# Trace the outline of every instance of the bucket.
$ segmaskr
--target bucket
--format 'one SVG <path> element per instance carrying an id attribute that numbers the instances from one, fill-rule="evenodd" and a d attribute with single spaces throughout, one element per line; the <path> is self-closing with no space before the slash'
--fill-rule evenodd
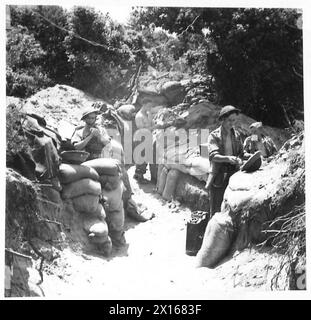
<path id="1" fill-rule="evenodd" d="M 208 222 L 208 218 L 209 216 L 207 212 L 200 211 L 196 211 L 191 214 L 191 218 L 190 219 L 187 223 L 186 240 L 186 254 L 191 256 L 195 256 L 200 249 L 202 244 L 204 233 Z"/>

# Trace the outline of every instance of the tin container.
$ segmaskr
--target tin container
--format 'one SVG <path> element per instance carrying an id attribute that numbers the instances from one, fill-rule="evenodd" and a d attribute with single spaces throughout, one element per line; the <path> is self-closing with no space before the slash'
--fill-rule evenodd
<path id="1" fill-rule="evenodd" d="M 191 214 L 191 218 L 190 219 L 187 223 L 186 240 L 186 254 L 191 256 L 195 256 L 199 250 L 202 244 L 204 234 L 208 221 L 208 213 L 203 211 L 196 211 Z"/>

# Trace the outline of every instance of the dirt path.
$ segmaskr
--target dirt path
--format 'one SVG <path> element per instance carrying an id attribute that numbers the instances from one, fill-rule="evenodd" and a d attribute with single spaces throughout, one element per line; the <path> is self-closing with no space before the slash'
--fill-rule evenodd
<path id="1" fill-rule="evenodd" d="M 85 253 L 67 248 L 63 251 L 61 257 L 45 268 L 44 282 L 40 285 L 47 298 L 119 299 L 205 299 L 209 297 L 218 298 L 232 298 L 232 289 L 234 289 L 234 299 L 239 292 L 269 289 L 269 282 L 274 273 L 274 266 L 278 257 L 252 250 L 245 250 L 217 268 L 212 270 L 207 268 L 195 269 L 194 264 L 195 258 L 185 254 L 186 227 L 186 221 L 190 214 L 189 210 L 173 203 L 168 203 L 162 200 L 157 194 L 153 193 L 154 184 L 138 186 L 136 181 L 132 179 L 134 166 L 128 171 L 135 194 L 134 199 L 141 202 L 153 210 L 155 218 L 144 223 L 136 223 L 131 220 L 126 219 L 126 238 L 129 245 L 127 249 L 116 251 L 108 259 L 90 252 Z"/>

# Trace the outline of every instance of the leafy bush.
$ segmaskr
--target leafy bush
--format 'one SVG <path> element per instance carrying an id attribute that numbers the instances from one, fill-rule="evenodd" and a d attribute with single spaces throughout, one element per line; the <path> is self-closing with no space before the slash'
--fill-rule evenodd
<path id="1" fill-rule="evenodd" d="M 19 27 L 14 28 L 8 33 L 7 46 L 7 58 L 6 77 L 7 81 L 6 86 L 6 91 L 7 95 L 19 97 L 27 97 L 33 94 L 43 88 L 45 88 L 51 84 L 51 81 L 44 72 L 41 63 L 44 58 L 46 53 L 42 49 L 40 45 L 29 32 L 27 28 L 19 26 Z"/>
<path id="2" fill-rule="evenodd" d="M 199 72 L 203 75 L 212 75 L 220 104 L 235 104 L 246 114 L 273 126 L 288 126 L 290 120 L 303 118 L 302 32 L 299 20 L 302 14 L 293 9 L 217 8 L 198 8 L 150 7 L 136 9 L 131 16 L 134 22 L 141 26 L 147 26 L 151 23 L 172 33 L 177 33 L 178 39 L 183 43 L 182 50 L 175 55 L 185 55 L 194 72 Z"/>
<path id="3" fill-rule="evenodd" d="M 104 15 L 96 12 L 93 8 L 83 7 L 75 7 L 68 17 L 68 23 L 71 32 L 65 37 L 64 44 L 68 58 L 68 61 L 72 68 L 72 84 L 73 86 L 105 99 L 111 99 L 117 96 L 120 90 L 124 93 L 127 84 L 128 76 L 121 71 L 124 69 L 131 69 L 131 64 L 130 53 L 128 47 L 124 41 L 124 28 L 119 24 L 113 22 L 108 15 Z"/>
<path id="4" fill-rule="evenodd" d="M 63 8 L 59 6 L 33 6 L 11 6 L 11 13 L 12 25 L 15 27 L 21 25 L 27 28 L 37 42 L 45 52 L 45 57 L 40 62 L 42 69 L 53 82 L 54 83 L 59 83 L 70 84 L 71 78 L 71 69 L 68 60 L 63 42 L 67 32 L 65 31 L 67 27 L 67 15 Z"/>

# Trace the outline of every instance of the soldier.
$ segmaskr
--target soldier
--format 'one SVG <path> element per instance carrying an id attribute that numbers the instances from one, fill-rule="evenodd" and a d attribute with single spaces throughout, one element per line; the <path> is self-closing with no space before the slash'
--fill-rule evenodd
<path id="1" fill-rule="evenodd" d="M 229 178 L 239 169 L 242 164 L 242 159 L 246 158 L 243 148 L 243 143 L 240 134 L 235 128 L 235 124 L 237 123 L 240 110 L 231 105 L 227 105 L 221 109 L 219 116 L 221 123 L 220 127 L 211 132 L 208 138 L 208 144 L 209 158 L 211 165 L 211 172 L 207 181 L 206 186 L 210 194 L 210 214 L 212 215 L 216 212 L 220 211 L 224 193 L 229 181 Z"/>
<path id="2" fill-rule="evenodd" d="M 277 149 L 272 139 L 262 133 L 262 122 L 255 122 L 250 125 L 251 135 L 245 139 L 244 144 L 244 151 L 248 153 L 253 154 L 257 151 L 260 151 L 263 158 L 269 161 L 271 160 L 273 155 L 277 152 Z"/>

